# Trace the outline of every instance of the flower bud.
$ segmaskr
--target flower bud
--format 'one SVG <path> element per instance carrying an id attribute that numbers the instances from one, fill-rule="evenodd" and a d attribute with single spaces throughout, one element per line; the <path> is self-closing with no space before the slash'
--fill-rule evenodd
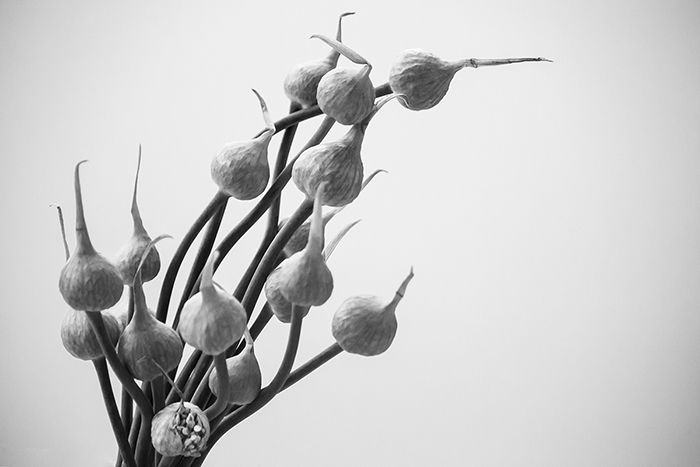
<path id="1" fill-rule="evenodd" d="M 177 456 L 198 457 L 205 448 L 210 435 L 210 424 L 204 412 L 197 406 L 189 402 L 176 402 L 165 407 L 154 416 L 151 425 L 151 441 L 156 451 L 162 455 L 170 457 Z"/>
<path id="2" fill-rule="evenodd" d="M 324 59 L 306 62 L 296 66 L 289 72 L 284 81 L 284 89 L 285 93 L 290 100 L 299 104 L 306 108 L 317 104 L 317 99 L 316 95 L 319 82 L 324 75 L 336 67 L 340 54 L 334 50 Z M 341 14 L 338 21 L 336 40 L 341 42 L 342 20 L 343 17 L 354 14 L 353 11 Z"/>
<path id="3" fill-rule="evenodd" d="M 73 356 L 82 360 L 92 360 L 100 358 L 104 355 L 87 317 L 86 312 L 77 310 L 69 310 L 62 321 L 60 334 L 64 348 Z M 121 330 L 117 320 L 109 313 L 103 311 L 102 316 L 109 340 L 112 345 L 116 344 L 119 338 Z"/>
<path id="4" fill-rule="evenodd" d="M 393 300 L 387 304 L 383 302 L 376 296 L 363 295 L 351 297 L 344 301 L 334 315 L 332 322 L 332 334 L 341 348 L 347 352 L 367 356 L 372 356 L 380 354 L 387 350 L 395 337 L 397 326 L 395 311 L 398 303 L 404 295 L 407 286 L 413 275 L 413 269 L 399 287 Z"/>
<path id="5" fill-rule="evenodd" d="M 242 405 L 252 402 L 260 392 L 262 383 L 262 377 L 259 365 L 254 353 L 252 337 L 246 329 L 245 335 L 246 345 L 240 354 L 234 356 L 226 360 L 229 382 L 228 399 L 228 403 Z M 208 381 L 209 387 L 212 392 L 215 396 L 219 397 L 219 373 L 215 370 L 210 373 Z"/>
<path id="6" fill-rule="evenodd" d="M 76 165 L 74 175 L 74 183 L 76 202 L 76 248 L 61 271 L 59 281 L 59 289 L 64 299 L 72 309 L 86 311 L 99 311 L 107 309 L 115 305 L 121 297 L 124 287 L 118 271 L 113 264 L 95 250 L 90 240 L 85 221 L 79 175 L 79 167 L 85 161 L 81 161 Z"/>
<path id="7" fill-rule="evenodd" d="M 159 367 L 167 372 L 176 368 L 182 358 L 183 346 L 178 334 L 172 328 L 157 320 L 147 306 L 140 276 L 140 267 L 137 266 L 137 273 L 133 281 L 134 311 L 132 319 L 125 328 L 117 344 L 117 352 L 121 360 L 134 378 L 144 381 L 152 380 L 161 374 Z M 166 236 L 161 236 L 151 242 L 144 252 L 140 264 L 144 263 L 152 245 Z"/>
<path id="8" fill-rule="evenodd" d="M 424 110 L 434 107 L 443 99 L 455 74 L 463 68 L 469 67 L 473 68 L 523 62 L 538 61 L 550 61 L 543 58 L 476 59 L 469 59 L 454 61 L 445 61 L 433 54 L 420 49 L 408 49 L 403 52 L 390 70 L 389 83 L 394 93 L 404 94 L 404 100 L 400 101 L 403 106 L 412 110 Z"/>
<path id="9" fill-rule="evenodd" d="M 268 145 L 275 132 L 275 128 L 264 100 L 254 89 L 253 91 L 259 100 L 266 126 L 264 131 L 256 138 L 249 140 L 227 144 L 214 158 L 211 165 L 211 174 L 212 178 L 222 192 L 239 200 L 249 200 L 255 198 L 263 192 L 269 180 L 270 170 L 267 155 Z"/>
<path id="10" fill-rule="evenodd" d="M 133 233 L 130 239 L 117 254 L 115 264 L 120 274 L 125 285 L 133 285 L 133 279 L 136 274 L 136 270 L 141 259 L 143 253 L 151 241 L 151 239 L 144 227 L 137 203 L 137 190 L 141 161 L 141 147 L 139 144 L 139 150 L 137 168 L 135 179 L 132 199 L 131 212 L 133 224 Z M 160 258 L 157 249 L 152 247 L 141 269 L 142 282 L 147 282 L 155 278 L 160 269 Z"/>
<path id="11" fill-rule="evenodd" d="M 247 318 L 246 312 L 238 300 L 212 281 L 213 265 L 218 256 L 218 252 L 213 252 L 204 268 L 200 285 L 200 291 L 189 299 L 183 307 L 178 328 L 183 339 L 189 344 L 208 355 L 216 355 L 224 351 L 242 337 L 246 326 Z"/>
<path id="12" fill-rule="evenodd" d="M 339 42 L 321 35 L 315 35 L 311 37 L 321 39 L 337 51 L 355 63 L 363 65 L 360 69 L 342 67 L 333 69 L 324 75 L 319 82 L 317 90 L 317 99 L 319 107 L 324 113 L 338 122 L 345 125 L 353 125 L 360 122 L 371 112 L 375 96 L 374 87 L 369 77 L 372 67 L 365 59 L 351 49 Z"/>
<path id="13" fill-rule="evenodd" d="M 311 226 L 308 243 L 302 251 L 293 255 L 281 263 L 279 275 L 280 282 L 279 287 L 282 294 L 288 301 L 294 304 L 304 306 L 317 306 L 326 302 L 332 293 L 333 287 L 333 279 L 330 271 L 326 265 L 322 252 L 324 241 L 321 206 L 325 184 L 321 184 L 318 189 L 314 203 Z"/>

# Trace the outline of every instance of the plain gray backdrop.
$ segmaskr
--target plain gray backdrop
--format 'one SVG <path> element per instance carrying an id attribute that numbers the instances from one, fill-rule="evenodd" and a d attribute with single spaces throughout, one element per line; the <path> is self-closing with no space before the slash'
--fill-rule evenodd
<path id="1" fill-rule="evenodd" d="M 700 248 L 700 5 L 694 1 L 563 1 L 239 2 L 0 1 L 0 7 L 0 149 L 2 164 L 2 277 L 0 466 L 110 466 L 116 452 L 92 366 L 68 356 L 61 344 L 58 327 L 67 308 L 56 287 L 64 259 L 53 202 L 64 205 L 72 245 L 74 213 L 71 170 L 78 160 L 89 159 L 82 172 L 87 223 L 96 248 L 111 258 L 130 235 L 129 203 L 138 143 L 144 144 L 139 201 L 148 232 L 175 236 L 158 247 L 167 262 L 184 232 L 216 191 L 208 173 L 211 158 L 224 143 L 252 137 L 263 124 L 251 86 L 261 91 L 276 119 L 288 111 L 281 81 L 295 63 L 325 56 L 328 46 L 308 36 L 317 33 L 332 35 L 339 12 L 358 11 L 345 21 L 345 42 L 371 61 L 376 85 L 386 81 L 391 64 L 403 49 L 421 47 L 447 59 L 544 56 L 555 61 L 460 71 L 443 103 L 426 112 L 410 112 L 393 101 L 372 121 L 362 150 L 365 169 L 388 169 L 327 228 L 329 237 L 354 219 L 364 219 L 345 239 L 330 261 L 336 284 L 332 299 L 305 319 L 298 361 L 303 363 L 331 343 L 330 324 L 334 309 L 351 294 L 368 293 L 389 298 L 412 265 L 416 276 L 398 310 L 399 332 L 391 349 L 373 359 L 342 354 L 229 433 L 214 449 L 206 465 L 305 466 L 691 466 L 700 464 Z M 262 225 L 252 231 L 230 255 L 215 279 L 231 291 L 258 243 Z M 281 360 L 287 328 L 274 320 L 256 344 L 266 382 Z M 227 232 L 254 203 L 231 201 L 221 229 Z M 289 215 L 303 197 L 292 185 L 284 193 L 283 214 Z M 300 148 L 320 119 L 302 125 L 294 148 Z M 145 289 L 153 307 L 162 275 Z M 328 138 L 344 134 L 338 125 Z"/>

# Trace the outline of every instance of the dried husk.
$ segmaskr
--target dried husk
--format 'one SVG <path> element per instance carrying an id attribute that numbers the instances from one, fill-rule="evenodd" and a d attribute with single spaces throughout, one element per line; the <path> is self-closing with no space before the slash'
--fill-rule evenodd
<path id="1" fill-rule="evenodd" d="M 200 408 L 189 402 L 177 402 L 167 406 L 155 414 L 151 423 L 151 441 L 156 451 L 162 455 L 171 457 L 175 456 L 198 457 L 205 448 L 210 435 L 210 426 L 208 418 Z"/>

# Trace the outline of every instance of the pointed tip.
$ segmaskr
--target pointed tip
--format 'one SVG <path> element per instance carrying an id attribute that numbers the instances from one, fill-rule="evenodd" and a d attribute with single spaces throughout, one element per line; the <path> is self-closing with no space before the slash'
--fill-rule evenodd
<path id="1" fill-rule="evenodd" d="M 347 16 L 354 15 L 357 13 L 353 11 L 351 12 L 345 12 L 343 13 L 338 17 L 342 18 Z"/>

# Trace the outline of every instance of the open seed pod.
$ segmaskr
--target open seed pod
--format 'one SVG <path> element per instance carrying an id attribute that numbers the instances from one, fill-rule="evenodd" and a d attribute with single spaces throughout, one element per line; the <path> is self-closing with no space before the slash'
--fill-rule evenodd
<path id="1" fill-rule="evenodd" d="M 317 306 L 326 302 L 332 293 L 333 287 L 333 279 L 330 271 L 326 265 L 323 255 L 324 235 L 322 219 L 322 203 L 325 184 L 322 183 L 317 190 L 314 202 L 311 226 L 308 243 L 303 250 L 293 255 L 281 263 L 279 275 L 279 289 L 282 295 L 291 303 L 303 306 Z"/>
<path id="2" fill-rule="evenodd" d="M 286 256 L 290 256 L 295 253 L 302 250 L 306 246 L 310 229 L 311 221 L 306 221 L 296 230 L 285 246 L 283 250 Z M 324 229 L 328 222 L 339 213 L 343 210 L 346 205 L 334 209 L 323 215 L 322 221 Z M 386 172 L 385 170 L 379 169 L 370 174 L 361 184 L 361 192 L 377 174 L 382 172 Z M 285 219 L 279 223 L 279 230 L 286 223 L 287 219 Z"/>
<path id="3" fill-rule="evenodd" d="M 396 307 L 404 295 L 408 284 L 413 276 L 413 269 L 402 283 L 392 300 L 388 303 L 383 302 L 378 296 L 363 295 L 351 297 L 344 301 L 334 315 L 332 322 L 332 334 L 341 348 L 347 352 L 367 356 L 372 356 L 380 354 L 387 350 L 393 341 L 397 330 Z"/>
<path id="4" fill-rule="evenodd" d="M 380 99 L 363 120 L 351 127 L 349 131 L 338 140 L 314 146 L 304 151 L 293 165 L 292 178 L 296 186 L 309 198 L 313 198 L 320 183 L 325 182 L 326 186 L 323 204 L 329 206 L 344 206 L 353 201 L 358 195 L 362 187 L 363 165 L 361 158 L 361 149 L 366 130 L 371 120 L 385 103 L 394 98 L 401 96 L 391 95 Z"/>
<path id="5" fill-rule="evenodd" d="M 292 305 L 283 295 L 280 288 L 282 276 L 280 266 L 269 275 L 264 287 L 266 298 L 274 315 L 283 323 L 290 323 L 292 314 Z M 339 232 L 323 251 L 323 257 L 327 262 L 335 248 L 346 234 L 360 221 L 358 220 L 348 225 Z M 298 306 L 302 317 L 306 316 L 311 308 L 307 306 Z"/>
<path id="6" fill-rule="evenodd" d="M 226 360 L 229 382 L 228 399 L 228 403 L 242 405 L 252 402 L 260 392 L 262 383 L 262 377 L 260 367 L 254 353 L 253 340 L 247 329 L 245 333 L 246 345 L 240 354 L 231 357 Z M 219 376 L 218 371 L 214 370 L 210 373 L 208 381 L 209 387 L 213 394 L 219 397 Z"/>
<path id="7" fill-rule="evenodd" d="M 87 161 L 81 161 L 75 165 L 74 183 L 76 202 L 76 248 L 61 271 L 59 281 L 59 289 L 64 299 L 72 309 L 91 312 L 100 311 L 110 308 L 118 302 L 122 294 L 124 286 L 119 273 L 115 266 L 95 250 L 90 240 L 85 221 L 82 199 L 79 172 L 80 165 Z"/>
<path id="8" fill-rule="evenodd" d="M 255 89 L 253 90 L 259 101 L 265 123 L 265 130 L 258 136 L 250 140 L 228 143 L 213 159 L 211 165 L 211 174 L 212 178 L 222 192 L 239 200 L 249 200 L 255 198 L 263 192 L 269 180 L 270 172 L 267 153 L 270 141 L 275 132 L 275 127 L 268 110 L 265 102 Z"/>
<path id="9" fill-rule="evenodd" d="M 133 233 L 130 239 L 120 250 L 116 256 L 115 264 L 120 274 L 125 285 L 133 285 L 133 280 L 143 253 L 151 241 L 151 238 L 145 229 L 140 213 L 137 202 L 137 190 L 141 161 L 141 146 L 139 146 L 139 150 L 136 174 L 134 184 L 131 208 L 131 213 L 133 224 Z M 142 282 L 147 282 L 155 278 L 160 269 L 160 258 L 156 248 L 151 248 L 141 269 Z"/>
<path id="10" fill-rule="evenodd" d="M 182 357 L 183 345 L 176 331 L 156 319 L 153 313 L 147 307 L 140 275 L 140 268 L 137 268 L 136 276 L 133 281 L 134 307 L 134 315 L 122 333 L 117 344 L 117 352 L 121 360 L 134 378 L 144 381 L 149 381 L 161 375 L 160 366 L 166 371 L 170 371 L 176 368 Z M 167 236 L 160 236 L 150 243 L 142 257 L 143 263 L 152 244 Z"/>
<path id="11" fill-rule="evenodd" d="M 423 110 L 431 108 L 438 104 L 444 97 L 455 74 L 460 70 L 467 67 L 476 68 L 484 66 L 490 66 L 524 62 L 543 61 L 550 61 L 543 58 L 474 59 L 468 59 L 453 61 L 443 60 L 435 55 L 420 49 L 408 49 L 403 52 L 390 70 L 389 83 L 394 93 L 404 94 L 404 99 L 400 103 L 405 107 L 412 110 Z"/>
<path id="12" fill-rule="evenodd" d="M 183 307 L 178 328 L 183 339 L 189 344 L 208 355 L 216 355 L 224 351 L 229 347 L 240 340 L 246 328 L 247 318 L 246 312 L 240 302 L 217 284 L 213 283 L 213 266 L 219 253 L 215 251 L 210 257 L 203 270 L 200 291 L 189 299 Z"/>
<path id="13" fill-rule="evenodd" d="M 92 360 L 103 357 L 103 353 L 100 345 L 93 331 L 85 311 L 69 310 L 62 321 L 60 334 L 64 348 L 73 356 L 82 360 Z M 112 345 L 116 344 L 120 335 L 121 329 L 116 319 L 109 313 L 103 311 L 102 316 L 109 340 Z"/>
<path id="14" fill-rule="evenodd" d="M 156 451 L 164 456 L 175 456 L 198 457 L 205 448 L 210 435 L 210 426 L 208 418 L 199 407 L 189 402 L 175 402 L 160 410 L 153 418 L 151 425 L 151 441 Z"/>
<path id="15" fill-rule="evenodd" d="M 300 64 L 295 67 L 289 72 L 284 81 L 284 92 L 290 100 L 299 104 L 303 107 L 309 107 L 317 104 L 317 99 L 316 95 L 319 82 L 324 75 L 336 67 L 340 55 L 336 50 L 332 50 L 327 57 L 321 60 L 314 60 Z M 354 12 L 347 12 L 340 15 L 337 28 L 336 39 L 339 43 L 342 39 L 342 18 L 354 14 Z"/>
<path id="16" fill-rule="evenodd" d="M 375 97 L 374 87 L 369 77 L 372 67 L 364 58 L 348 47 L 337 41 L 322 35 L 313 35 L 312 38 L 317 38 L 322 40 L 336 51 L 355 63 L 364 65 L 360 68 L 338 67 L 326 73 L 319 82 L 317 90 L 317 101 L 320 108 L 324 113 L 338 122 L 345 125 L 354 125 L 367 116 L 372 109 Z"/>

